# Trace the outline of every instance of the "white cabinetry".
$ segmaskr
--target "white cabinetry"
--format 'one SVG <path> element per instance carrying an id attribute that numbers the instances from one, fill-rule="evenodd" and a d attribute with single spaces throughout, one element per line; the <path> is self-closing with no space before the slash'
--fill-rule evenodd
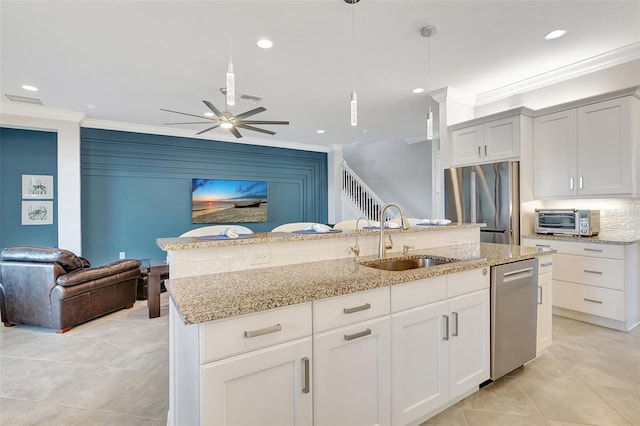
<path id="1" fill-rule="evenodd" d="M 169 413 L 170 424 L 235 425 L 309 425 L 313 424 L 312 411 L 313 404 L 310 381 L 312 374 L 311 304 L 307 303 L 213 322 L 185 326 L 172 302 L 170 308 L 170 333 L 174 342 L 170 355 L 171 370 L 177 374 L 172 375 L 170 398 L 173 411 Z"/>
<path id="2" fill-rule="evenodd" d="M 638 177 L 637 172 L 639 155 L 637 148 L 640 131 L 639 121 L 640 109 L 637 98 L 632 95 L 542 115 L 534 118 L 534 197 L 539 198 L 554 198 L 570 196 L 638 196 Z"/>
<path id="3" fill-rule="evenodd" d="M 558 251 L 553 256 L 553 313 L 615 329 L 627 331 L 637 325 L 639 320 L 638 314 L 640 303 L 638 273 L 639 261 L 637 244 L 611 244 L 565 241 L 524 239 L 527 245 L 537 245 L 550 247 Z"/>
<path id="4" fill-rule="evenodd" d="M 392 424 L 396 425 L 416 423 L 422 421 L 465 396 L 490 377 L 489 328 L 489 277 L 486 268 L 412 282 L 391 287 L 392 315 Z"/>
<path id="5" fill-rule="evenodd" d="M 390 360 L 389 288 L 383 288 L 372 291 L 352 294 L 314 302 L 314 425 L 391 425 L 390 412 L 390 379 L 391 375 Z M 333 326 L 339 327 L 334 329 L 326 329 Z"/>
<path id="6" fill-rule="evenodd" d="M 523 120 L 531 120 L 519 113 L 523 110 L 519 108 L 515 116 L 513 111 L 500 114 L 501 119 L 491 116 L 450 127 L 451 133 L 451 163 L 452 167 L 494 162 L 508 160 L 518 160 L 520 156 L 520 148 L 523 136 L 523 131 L 528 128 L 530 133 L 530 126 L 523 126 Z M 511 112 L 512 116 L 503 117 Z"/>
<path id="7" fill-rule="evenodd" d="M 538 299 L 537 322 L 537 344 L 536 351 L 538 357 L 541 353 L 541 350 L 551 345 L 552 341 L 552 270 L 553 266 L 552 255 L 547 255 L 539 258 L 538 279 Z"/>

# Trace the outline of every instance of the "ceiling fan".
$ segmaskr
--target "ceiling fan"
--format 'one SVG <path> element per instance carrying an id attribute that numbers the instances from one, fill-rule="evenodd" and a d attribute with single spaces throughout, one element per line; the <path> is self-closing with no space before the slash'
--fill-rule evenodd
<path id="1" fill-rule="evenodd" d="M 172 123 L 165 123 L 169 125 L 194 124 L 210 124 L 214 123 L 214 125 L 196 133 L 201 134 L 219 127 L 229 130 L 237 139 L 243 137 L 237 129 L 244 129 L 271 135 L 277 134 L 272 131 L 256 127 L 253 125 L 288 125 L 289 121 L 252 120 L 245 120 L 247 118 L 267 110 L 263 107 L 259 107 L 234 116 L 230 111 L 229 112 L 225 101 L 225 108 L 222 112 L 218 109 L 209 101 L 203 99 L 203 103 L 212 111 L 215 116 L 211 117 L 187 113 L 165 109 L 160 109 L 164 111 L 194 117 L 208 121 Z"/>

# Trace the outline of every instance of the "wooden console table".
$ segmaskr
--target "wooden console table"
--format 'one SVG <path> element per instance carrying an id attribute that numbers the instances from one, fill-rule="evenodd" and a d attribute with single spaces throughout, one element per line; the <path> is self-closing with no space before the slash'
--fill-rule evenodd
<path id="1" fill-rule="evenodd" d="M 169 265 L 167 264 L 165 259 L 142 259 L 142 267 L 146 267 L 148 279 L 147 284 L 147 299 L 149 314 L 149 318 L 155 318 L 160 316 L 160 303 L 161 281 L 169 278 Z"/>

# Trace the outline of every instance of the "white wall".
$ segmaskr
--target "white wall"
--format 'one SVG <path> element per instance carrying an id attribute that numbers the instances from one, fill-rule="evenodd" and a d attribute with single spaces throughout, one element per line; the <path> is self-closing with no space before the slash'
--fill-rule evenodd
<path id="1" fill-rule="evenodd" d="M 531 109 L 535 110 L 614 91 L 640 85 L 640 59 L 619 65 L 531 91 L 519 94 L 494 102 L 475 107 L 475 117 L 481 117 L 520 106 L 525 106 Z"/>
<path id="2" fill-rule="evenodd" d="M 378 142 L 357 143 L 344 146 L 343 156 L 347 163 L 384 202 L 398 202 L 403 206 L 407 215 L 411 217 L 431 217 L 432 168 L 431 141 L 423 141 L 409 144 L 401 141 L 376 141 Z"/>

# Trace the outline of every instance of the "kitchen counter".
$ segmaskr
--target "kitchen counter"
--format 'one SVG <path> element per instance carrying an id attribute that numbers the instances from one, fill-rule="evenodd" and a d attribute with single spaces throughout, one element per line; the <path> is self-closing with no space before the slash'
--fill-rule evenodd
<path id="1" fill-rule="evenodd" d="M 459 259 L 461 261 L 425 268 L 420 268 L 404 271 L 386 271 L 364 266 L 354 262 L 354 257 L 348 258 L 206 275 L 165 280 L 165 285 L 185 324 L 201 323 L 337 296 L 473 269 L 535 258 L 550 252 L 538 248 L 485 243 L 473 243 L 428 249 L 410 251 L 408 258 L 428 255 Z M 307 235 L 288 234 L 287 236 L 271 236 L 265 238 L 303 238 Z M 359 262 L 375 260 L 375 256 L 360 257 Z M 198 241 L 191 244 L 208 243 L 212 241 Z M 326 234 L 334 237 L 342 234 Z M 386 259 L 400 258 L 391 256 Z"/>
<path id="2" fill-rule="evenodd" d="M 636 236 L 622 234 L 608 233 L 602 235 L 587 237 L 570 235 L 556 234 L 543 234 L 523 235 L 522 238 L 531 239 L 553 240 L 560 241 L 566 241 L 588 243 L 611 244 L 623 245 L 634 244 L 640 242 L 640 238 Z"/>
<path id="3" fill-rule="evenodd" d="M 232 239 L 207 239 L 218 236 L 202 237 L 188 237 L 158 238 L 156 241 L 159 247 L 166 251 L 175 250 L 184 250 L 217 247 L 251 245 L 310 240 L 342 238 L 353 238 L 355 230 L 345 230 L 341 232 L 318 233 L 304 234 L 298 234 L 287 232 L 268 232 L 251 234 Z M 433 232 L 485 227 L 485 223 L 467 223 L 461 224 L 453 223 L 449 225 L 439 226 L 427 226 L 415 225 L 407 230 L 385 228 L 385 234 L 389 233 L 393 234 L 399 232 L 405 233 L 420 232 Z M 380 232 L 379 228 L 369 230 L 360 230 L 360 235 L 376 235 Z"/>

